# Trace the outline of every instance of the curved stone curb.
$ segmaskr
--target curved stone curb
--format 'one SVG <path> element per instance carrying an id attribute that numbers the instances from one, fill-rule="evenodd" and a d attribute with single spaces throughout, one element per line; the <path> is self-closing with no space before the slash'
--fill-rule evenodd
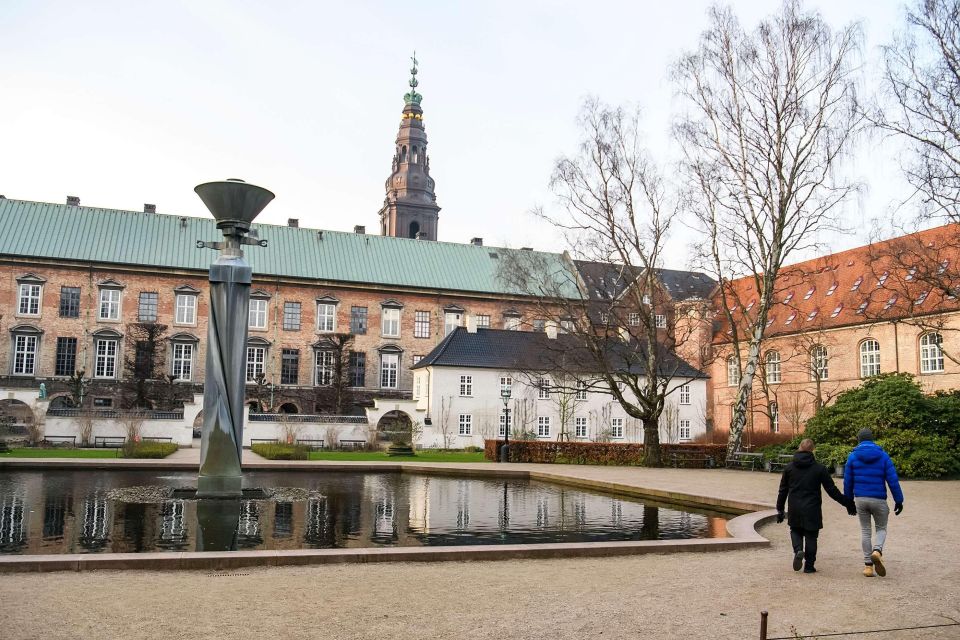
<path id="1" fill-rule="evenodd" d="M 462 476 L 528 479 L 678 503 L 683 505 L 742 514 L 726 522 L 729 538 L 702 539 L 459 546 L 281 550 L 214 552 L 79 554 L 0 556 L 0 573 L 98 570 L 220 570 L 259 566 L 289 566 L 347 563 L 464 561 L 590 557 L 603 557 L 657 553 L 701 552 L 769 547 L 771 542 L 758 533 L 757 528 L 776 517 L 776 512 L 767 505 L 730 500 L 713 496 L 701 496 L 565 475 L 555 472 L 514 469 L 443 466 L 425 466 L 410 464 L 361 463 L 324 465 L 320 468 L 329 471 L 370 471 Z M 275 465 L 245 464 L 244 469 L 278 471 Z M 92 468 L 87 464 L 81 465 L 69 464 L 68 468 Z M 137 463 L 135 468 L 150 468 L 156 466 Z M 313 466 L 301 466 L 299 470 L 318 470 Z M 37 465 L 44 469 L 55 465 Z"/>

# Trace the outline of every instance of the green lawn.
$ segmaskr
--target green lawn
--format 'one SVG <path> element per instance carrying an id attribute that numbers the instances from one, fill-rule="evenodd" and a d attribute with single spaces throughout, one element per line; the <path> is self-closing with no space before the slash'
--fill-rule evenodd
<path id="1" fill-rule="evenodd" d="M 309 453 L 309 460 L 350 461 L 376 461 L 389 462 L 404 461 L 461 463 L 468 462 L 484 462 L 483 452 L 475 452 L 449 451 L 445 452 L 427 451 L 419 452 L 414 456 L 387 456 L 385 452 L 369 451 L 317 451 Z"/>
<path id="2" fill-rule="evenodd" d="M 0 453 L 1 457 L 24 458 L 114 458 L 118 457 L 118 452 L 113 449 L 84 449 L 62 448 L 16 448 L 4 453 Z"/>

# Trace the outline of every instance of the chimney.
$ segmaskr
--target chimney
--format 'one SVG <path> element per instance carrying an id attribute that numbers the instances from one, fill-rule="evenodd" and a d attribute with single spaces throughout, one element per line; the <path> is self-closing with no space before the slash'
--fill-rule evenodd
<path id="1" fill-rule="evenodd" d="M 67 196 L 66 201 L 66 206 L 80 206 L 80 198 L 77 196 Z"/>
<path id="2" fill-rule="evenodd" d="M 477 333 L 477 320 L 475 314 L 469 314 L 466 318 L 466 326 L 468 333 Z"/>
<path id="3" fill-rule="evenodd" d="M 153 214 L 157 213 L 156 212 L 156 205 L 154 204 L 149 204 L 145 203 L 143 209 L 144 213 Z"/>
<path id="4" fill-rule="evenodd" d="M 355 225 L 354 228 L 354 233 L 357 234 L 361 234 L 361 235 L 365 234 L 365 226 L 363 225 Z"/>
<path id="5" fill-rule="evenodd" d="M 294 228 L 298 228 L 299 226 L 299 220 L 296 218 L 288 218 L 288 227 Z"/>
<path id="6" fill-rule="evenodd" d="M 483 246 L 483 239 L 479 237 L 475 237 L 470 240 L 470 244 L 474 245 L 475 246 Z"/>
<path id="7" fill-rule="evenodd" d="M 545 325 L 545 332 L 548 338 L 548 339 L 555 340 L 558 334 L 558 327 L 556 321 L 552 320 L 548 320 Z"/>

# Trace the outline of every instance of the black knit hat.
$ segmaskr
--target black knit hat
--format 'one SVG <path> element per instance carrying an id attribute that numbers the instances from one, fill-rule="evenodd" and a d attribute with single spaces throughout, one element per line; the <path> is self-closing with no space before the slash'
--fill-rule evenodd
<path id="1" fill-rule="evenodd" d="M 873 436 L 872 431 L 868 428 L 863 428 L 857 433 L 858 442 L 871 441 L 873 440 Z"/>

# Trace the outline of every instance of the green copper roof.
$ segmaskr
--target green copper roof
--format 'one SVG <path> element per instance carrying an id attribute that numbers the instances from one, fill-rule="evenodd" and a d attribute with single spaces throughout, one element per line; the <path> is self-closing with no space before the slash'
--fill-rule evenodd
<path id="1" fill-rule="evenodd" d="M 498 276 L 499 265 L 511 249 L 406 239 L 332 231 L 254 224 L 261 238 L 269 241 L 269 247 L 245 247 L 245 254 L 256 275 L 280 276 L 352 283 L 484 293 L 522 295 Z M 213 219 L 156 214 L 5 199 L 0 199 L 0 255 L 206 271 L 216 252 L 195 247 L 197 240 L 221 240 Z M 537 252 L 535 257 L 569 287 L 571 297 L 578 296 L 569 273 L 573 265 L 560 254 Z"/>

